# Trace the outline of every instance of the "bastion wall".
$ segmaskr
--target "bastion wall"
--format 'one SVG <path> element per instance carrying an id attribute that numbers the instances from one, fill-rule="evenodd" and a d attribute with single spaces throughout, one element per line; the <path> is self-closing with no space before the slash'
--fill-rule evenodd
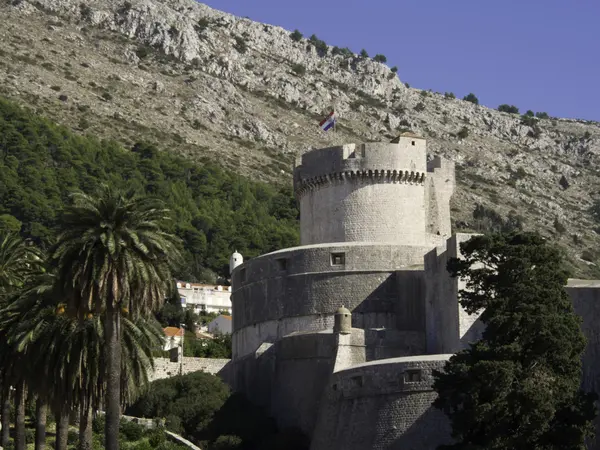
<path id="1" fill-rule="evenodd" d="M 333 328 L 333 314 L 342 304 L 353 311 L 353 327 L 358 328 L 381 328 L 406 330 L 423 332 L 424 318 L 418 315 L 423 314 L 424 290 L 422 274 L 423 255 L 430 250 L 431 246 L 407 246 L 388 244 L 347 243 L 336 245 L 319 245 L 299 247 L 271 253 L 246 262 L 232 272 L 233 290 L 232 294 L 234 359 L 255 351 L 263 342 L 272 342 L 296 331 L 316 331 Z M 343 264 L 336 264 L 335 257 L 342 257 Z"/>
<path id="2" fill-rule="evenodd" d="M 333 374 L 326 387 L 312 441 L 311 450 L 328 450 L 333 449 L 356 450 L 371 449 L 375 450 L 392 449 L 413 450 L 432 449 L 443 443 L 451 433 L 446 415 L 430 406 L 436 395 L 432 388 L 433 378 L 432 370 L 442 370 L 445 363 L 451 355 L 433 355 L 391 359 L 360 364 Z"/>

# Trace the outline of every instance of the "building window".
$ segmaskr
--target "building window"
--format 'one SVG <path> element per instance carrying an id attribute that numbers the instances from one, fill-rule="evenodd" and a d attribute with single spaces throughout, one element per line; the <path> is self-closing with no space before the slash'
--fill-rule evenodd
<path id="1" fill-rule="evenodd" d="M 278 269 L 280 271 L 287 271 L 288 267 L 288 260 L 285 258 L 281 258 L 276 260 Z"/>
<path id="2" fill-rule="evenodd" d="M 416 145 L 415 141 L 411 141 L 412 146 L 415 146 Z"/>
<path id="3" fill-rule="evenodd" d="M 354 386 L 361 387 L 363 386 L 363 377 L 361 376 L 354 376 L 356 377 L 352 377 L 351 380 Z"/>
<path id="4" fill-rule="evenodd" d="M 345 265 L 345 253 L 331 253 L 331 265 L 334 266 L 341 266 Z"/>
<path id="5" fill-rule="evenodd" d="M 422 371 L 420 370 L 408 370 L 404 372 L 404 382 L 409 383 L 419 382 L 422 381 Z"/>
<path id="6" fill-rule="evenodd" d="M 240 270 L 240 282 L 243 283 L 246 281 L 246 269 L 244 268 Z"/>

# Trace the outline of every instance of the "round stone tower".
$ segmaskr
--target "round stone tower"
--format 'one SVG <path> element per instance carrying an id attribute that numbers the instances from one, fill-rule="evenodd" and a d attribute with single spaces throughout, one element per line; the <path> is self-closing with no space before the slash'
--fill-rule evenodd
<path id="1" fill-rule="evenodd" d="M 301 156 L 294 170 L 294 187 L 301 211 L 301 245 L 342 242 L 386 242 L 404 245 L 419 245 L 426 241 L 426 210 L 425 179 L 427 171 L 426 152 L 426 140 L 415 136 L 402 136 L 397 143 L 369 143 L 358 145 L 353 144 L 310 151 Z"/>

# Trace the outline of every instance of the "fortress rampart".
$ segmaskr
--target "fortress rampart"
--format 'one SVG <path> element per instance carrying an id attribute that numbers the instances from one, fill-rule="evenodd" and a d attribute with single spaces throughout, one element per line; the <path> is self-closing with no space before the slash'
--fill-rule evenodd
<path id="1" fill-rule="evenodd" d="M 415 295 L 423 295 L 421 271 L 423 256 L 432 246 L 413 246 L 353 243 L 348 244 L 304 246 L 276 252 L 250 260 L 234 270 L 232 276 L 234 287 L 232 294 L 234 356 L 239 357 L 254 351 L 262 342 L 273 342 L 288 334 L 299 331 L 316 331 L 331 328 L 333 324 L 333 315 L 342 303 L 353 310 L 353 326 L 357 328 L 381 328 L 424 331 L 417 324 L 424 324 L 423 305 L 414 305 Z"/>
<path id="2" fill-rule="evenodd" d="M 434 355 L 389 359 L 361 364 L 333 374 L 328 384 L 323 398 L 311 449 L 316 450 L 342 449 L 346 450 L 381 449 L 434 449 L 440 442 L 440 435 L 449 435 L 449 425 L 443 412 L 433 409 L 431 404 L 435 397 L 432 387 L 433 379 L 433 370 L 442 370 L 445 363 L 451 355 Z"/>

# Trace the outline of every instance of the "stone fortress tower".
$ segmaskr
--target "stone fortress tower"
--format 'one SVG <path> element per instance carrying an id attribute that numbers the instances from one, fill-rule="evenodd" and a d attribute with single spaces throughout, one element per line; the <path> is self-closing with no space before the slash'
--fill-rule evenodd
<path id="1" fill-rule="evenodd" d="M 455 187 L 454 163 L 437 157 L 427 162 L 425 139 L 406 133 L 394 143 L 353 144 L 310 151 L 298 158 L 294 172 L 294 189 L 300 208 L 301 246 L 280 250 L 237 264 L 242 255 L 232 257 L 233 357 L 229 374 L 234 389 L 246 393 L 253 402 L 265 406 L 282 427 L 299 427 L 312 438 L 312 450 L 352 449 L 428 449 L 448 440 L 449 428 L 445 415 L 432 408 L 432 370 L 442 368 L 447 358 L 480 333 L 480 323 L 460 309 L 456 297 L 460 281 L 449 277 L 444 266 L 448 257 L 457 256 L 459 243 L 471 235 L 451 235 L 449 202 Z"/>

